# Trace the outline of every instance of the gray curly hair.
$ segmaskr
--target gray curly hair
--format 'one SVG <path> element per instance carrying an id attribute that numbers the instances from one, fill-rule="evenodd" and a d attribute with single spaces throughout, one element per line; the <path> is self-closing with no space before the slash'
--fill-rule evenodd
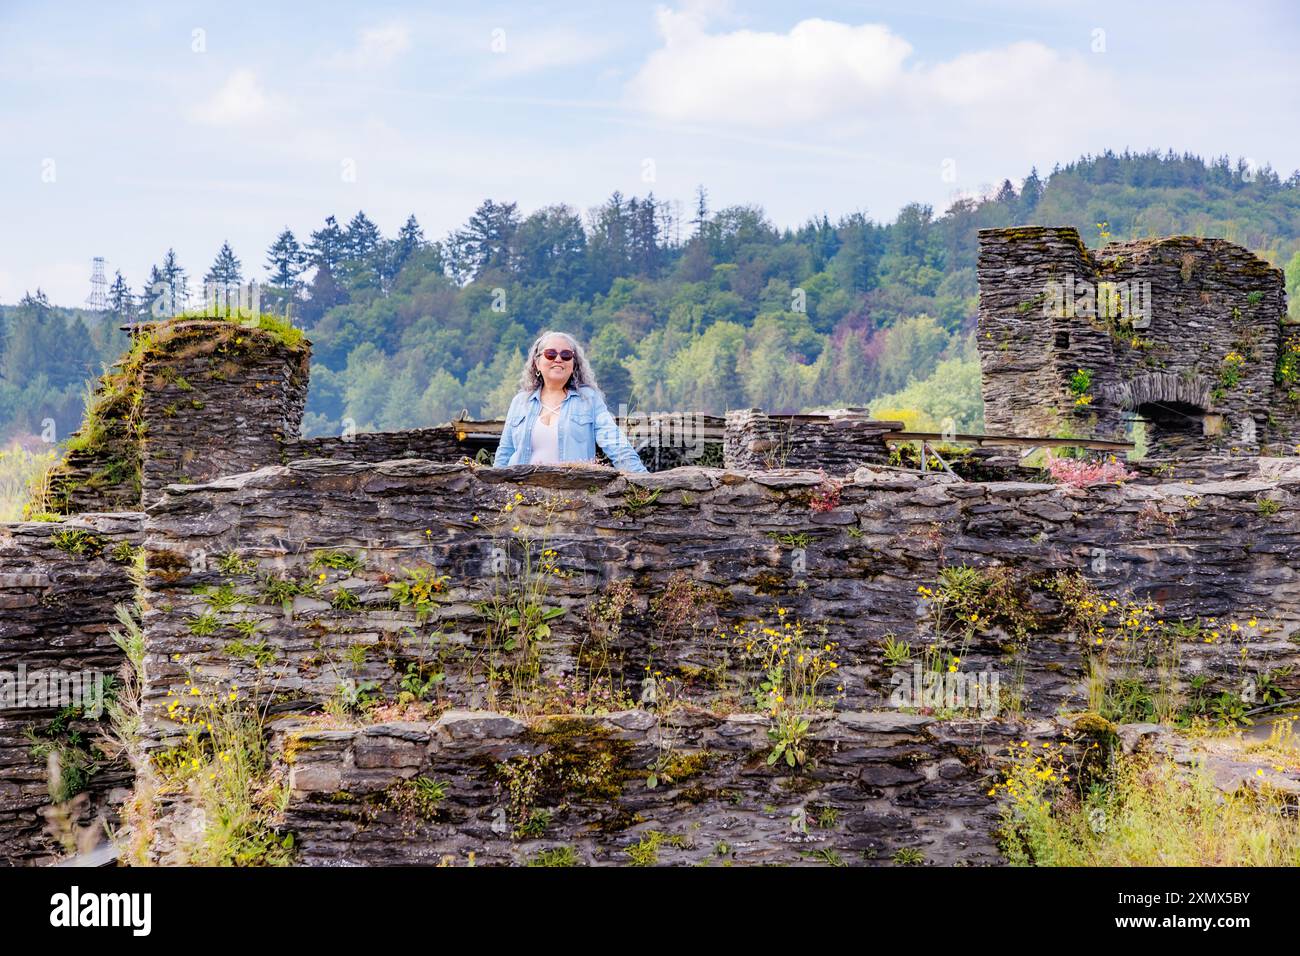
<path id="1" fill-rule="evenodd" d="M 537 359 L 541 355 L 543 342 L 549 337 L 558 337 L 564 340 L 574 353 L 574 368 L 566 387 L 576 389 L 584 386 L 599 389 L 594 372 L 589 363 L 581 346 L 573 336 L 563 332 L 547 330 L 541 333 L 529 350 L 519 381 L 519 391 L 530 394 L 543 384 L 543 379 L 536 366 Z"/>

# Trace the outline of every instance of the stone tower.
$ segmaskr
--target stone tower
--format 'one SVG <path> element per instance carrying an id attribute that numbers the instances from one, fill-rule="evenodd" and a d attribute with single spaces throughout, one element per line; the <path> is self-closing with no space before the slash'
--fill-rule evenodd
<path id="1" fill-rule="evenodd" d="M 128 353 L 100 380 L 81 428 L 70 440 L 68 458 L 50 474 L 49 509 L 63 513 L 136 510 L 155 502 L 165 484 L 200 482 L 281 462 L 283 444 L 297 439 L 306 399 L 310 346 L 299 331 L 269 316 L 246 324 L 222 319 L 179 319 L 140 328 Z"/>
<path id="2" fill-rule="evenodd" d="M 1144 423 L 1149 458 L 1183 458 L 1207 454 L 1289 452 L 1300 435 L 1300 328 L 1287 324 L 1283 274 L 1248 251 L 1225 240 L 1182 237 L 1111 243 L 1095 253 L 1086 249 L 1074 228 L 1022 227 L 981 230 L 978 273 L 980 292 L 978 335 L 986 422 L 990 433 L 1123 439 L 1134 419 Z"/>

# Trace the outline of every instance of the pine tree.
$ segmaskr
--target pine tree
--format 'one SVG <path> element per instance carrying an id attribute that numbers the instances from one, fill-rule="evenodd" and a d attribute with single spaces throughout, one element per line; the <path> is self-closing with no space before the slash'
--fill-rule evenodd
<path id="1" fill-rule="evenodd" d="M 404 262 L 406 258 L 426 244 L 422 229 L 413 213 L 408 218 L 399 231 L 397 240 L 400 258 Z"/>
<path id="2" fill-rule="evenodd" d="M 382 237 L 379 229 L 362 211 L 358 212 L 348 224 L 344 237 L 344 241 L 348 259 L 364 262 L 370 258 L 379 247 Z"/>
<path id="3" fill-rule="evenodd" d="M 339 266 L 348 256 L 346 237 L 333 215 L 326 218 L 324 229 L 313 231 L 307 249 L 312 264 L 327 269 L 332 273 L 337 272 Z"/>
<path id="4" fill-rule="evenodd" d="M 614 279 L 628 275 L 631 270 L 632 257 L 631 252 L 632 221 L 640 208 L 640 202 L 634 199 L 626 203 L 620 191 L 615 191 L 606 203 L 592 211 L 589 216 L 590 221 L 588 250 L 594 288 L 602 292 L 608 289 Z"/>
<path id="5" fill-rule="evenodd" d="M 1026 218 L 1036 207 L 1043 193 L 1043 185 L 1034 166 L 1023 183 L 1020 195 L 1021 215 Z"/>
<path id="6" fill-rule="evenodd" d="M 294 291 L 298 284 L 298 278 L 307 266 L 307 255 L 290 229 L 286 227 L 268 249 L 266 266 L 271 275 L 270 285 L 286 292 Z"/>
<path id="7" fill-rule="evenodd" d="M 660 223 L 657 213 L 657 206 L 652 193 L 646 199 L 639 202 L 634 198 L 629 205 L 629 223 L 630 231 L 629 252 L 633 269 L 638 275 L 653 279 L 658 273 L 661 248 L 659 227 Z"/>
<path id="8" fill-rule="evenodd" d="M 694 235 L 700 235 L 703 231 L 708 222 L 707 191 L 703 185 L 697 186 L 696 209 L 696 214 L 692 222 L 695 227 L 695 231 Z"/>
<path id="9" fill-rule="evenodd" d="M 383 287 L 386 291 L 390 284 L 412 255 L 427 245 L 422 229 L 412 213 L 400 229 L 396 240 L 384 243 L 379 257 L 380 263 L 379 270 Z"/>
<path id="10" fill-rule="evenodd" d="M 156 264 L 150 267 L 149 279 L 142 289 L 136 305 L 136 313 L 140 321 L 148 321 L 166 317 L 169 298 L 169 286 L 163 272 Z"/>
<path id="11" fill-rule="evenodd" d="M 188 302 L 188 280 L 185 270 L 179 266 L 176 255 L 173 249 L 169 248 L 165 256 L 161 272 L 162 280 L 166 283 L 167 289 L 166 299 L 163 306 L 168 316 L 174 315 L 184 310 Z"/>
<path id="12" fill-rule="evenodd" d="M 206 276 L 205 281 L 213 291 L 219 304 L 229 303 L 231 299 L 237 297 L 242 280 L 241 264 L 228 243 L 224 242 Z"/>
<path id="13" fill-rule="evenodd" d="M 488 198 L 478 207 L 463 229 L 453 233 L 449 240 L 453 250 L 453 258 L 458 272 L 474 278 L 489 268 L 504 268 L 509 265 L 511 245 L 520 224 L 516 203 L 498 203 Z"/>
<path id="14" fill-rule="evenodd" d="M 121 271 L 117 269 L 114 281 L 109 290 L 109 303 L 112 314 L 122 321 L 127 320 L 133 313 L 133 298 L 128 285 L 124 279 Z"/>
<path id="15" fill-rule="evenodd" d="M 668 200 L 658 204 L 657 213 L 659 220 L 659 233 L 662 238 L 662 245 L 666 248 L 676 248 L 680 243 L 680 200 Z"/>

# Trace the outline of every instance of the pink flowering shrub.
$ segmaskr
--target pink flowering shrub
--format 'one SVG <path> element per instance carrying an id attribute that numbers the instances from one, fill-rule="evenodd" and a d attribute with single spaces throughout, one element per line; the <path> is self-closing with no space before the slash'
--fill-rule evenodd
<path id="1" fill-rule="evenodd" d="M 811 510 L 816 513 L 823 513 L 832 511 L 840 505 L 841 483 L 834 479 L 827 477 L 822 482 L 813 492 L 809 502 Z"/>
<path id="2" fill-rule="evenodd" d="M 1136 473 L 1130 471 L 1120 462 L 1112 458 L 1103 462 L 1084 459 L 1060 458 L 1051 460 L 1048 464 L 1048 470 L 1055 481 L 1062 484 L 1082 488 L 1101 483 L 1121 482 L 1136 477 Z"/>

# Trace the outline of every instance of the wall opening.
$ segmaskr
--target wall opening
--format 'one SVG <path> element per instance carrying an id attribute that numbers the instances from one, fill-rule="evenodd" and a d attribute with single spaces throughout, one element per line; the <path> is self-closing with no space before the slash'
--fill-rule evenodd
<path id="1" fill-rule="evenodd" d="M 1143 424 L 1146 441 L 1149 447 L 1154 449 L 1198 442 L 1207 434 L 1206 410 L 1194 404 L 1179 402 L 1148 402 L 1137 406 L 1136 413 Z"/>

